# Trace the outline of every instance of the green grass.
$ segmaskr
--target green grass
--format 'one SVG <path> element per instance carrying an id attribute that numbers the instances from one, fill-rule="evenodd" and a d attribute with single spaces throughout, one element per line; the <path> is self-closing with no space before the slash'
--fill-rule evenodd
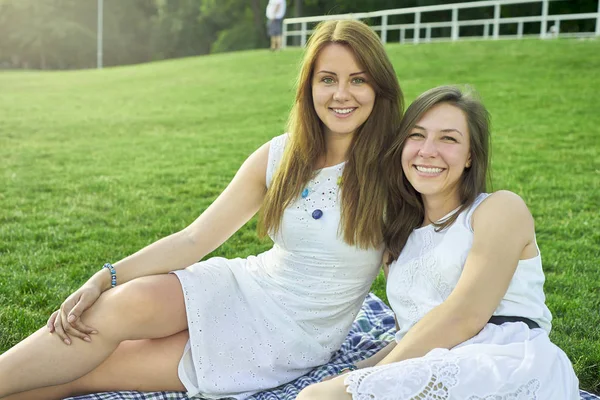
<path id="1" fill-rule="evenodd" d="M 261 51 L 240 52 L 96 71 L 60 72 L 0 72 L 0 351 L 4 351 L 41 325 L 61 301 L 107 260 L 117 260 L 191 222 L 223 189 L 247 155 L 264 142 L 283 131 L 294 93 L 293 85 L 301 52 L 295 48 L 278 54 Z M 600 306 L 599 247 L 600 164 L 599 145 L 600 41 L 545 40 L 390 45 L 388 49 L 408 101 L 432 86 L 451 83 L 474 85 L 493 115 L 493 165 L 494 189 L 509 189 L 523 196 L 536 219 L 537 235 L 545 266 L 547 302 L 555 317 L 551 338 L 572 358 L 583 389 L 600 392 Z M 253 220 L 214 254 L 242 257 L 269 248 L 269 243 L 256 239 Z M 380 276 L 373 289 L 385 299 L 385 287 Z"/>

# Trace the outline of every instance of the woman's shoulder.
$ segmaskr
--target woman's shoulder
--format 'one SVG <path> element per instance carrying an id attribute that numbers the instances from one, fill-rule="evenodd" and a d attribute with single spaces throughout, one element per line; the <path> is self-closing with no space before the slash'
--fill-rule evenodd
<path id="1" fill-rule="evenodd" d="M 474 211 L 471 220 L 471 224 L 475 229 L 477 225 L 486 225 L 490 224 L 497 225 L 503 225 L 508 224 L 516 227 L 529 225 L 533 223 L 532 216 L 524 200 L 516 193 L 506 190 L 500 190 L 489 194 L 482 199 L 477 207 Z"/>
<path id="2" fill-rule="evenodd" d="M 481 194 L 477 197 L 482 198 L 480 207 L 478 207 L 480 210 L 509 208 L 510 209 L 514 207 L 517 208 L 527 208 L 524 200 L 517 194 L 511 191 L 507 190 L 500 190 L 490 193 Z"/>

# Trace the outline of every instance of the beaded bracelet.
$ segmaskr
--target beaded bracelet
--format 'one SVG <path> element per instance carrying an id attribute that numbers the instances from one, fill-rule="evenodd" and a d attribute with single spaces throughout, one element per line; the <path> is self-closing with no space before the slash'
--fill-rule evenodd
<path id="1" fill-rule="evenodd" d="M 111 288 L 113 288 L 117 286 L 117 282 L 116 271 L 114 267 L 111 263 L 105 263 L 103 267 L 109 269 L 111 276 Z"/>
<path id="2" fill-rule="evenodd" d="M 354 371 L 358 369 L 355 365 L 352 365 L 342 368 L 338 374 L 340 375 L 345 373 Z"/>

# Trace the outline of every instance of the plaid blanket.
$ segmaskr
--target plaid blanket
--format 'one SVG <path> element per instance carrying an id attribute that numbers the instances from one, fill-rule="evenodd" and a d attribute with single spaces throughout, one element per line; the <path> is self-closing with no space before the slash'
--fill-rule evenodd
<path id="1" fill-rule="evenodd" d="M 287 384 L 269 391 L 261 392 L 249 398 L 249 400 L 294 400 L 301 389 L 311 384 L 319 381 L 326 376 L 337 374 L 343 368 L 372 355 L 394 338 L 395 326 L 393 312 L 378 298 L 370 293 L 365 300 L 361 310 L 353 324 L 348 336 L 339 351 L 335 353 L 330 362 Z M 111 392 L 74 397 L 69 400 L 184 400 L 189 398 L 182 392 L 157 392 L 145 393 L 129 391 Z M 582 400 L 600 399 L 600 397 L 580 390 Z"/>

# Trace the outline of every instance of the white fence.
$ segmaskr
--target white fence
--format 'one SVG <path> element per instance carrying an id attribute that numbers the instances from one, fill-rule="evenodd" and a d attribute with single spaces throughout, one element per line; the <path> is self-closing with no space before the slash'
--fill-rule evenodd
<path id="1" fill-rule="evenodd" d="M 312 31 L 309 27 L 321 21 L 337 19 L 380 19 L 380 25 L 371 26 L 374 30 L 379 32 L 382 42 L 388 43 L 388 31 L 399 31 L 399 43 L 410 41 L 416 44 L 423 41 L 432 42 L 432 29 L 439 28 L 450 28 L 450 36 L 438 36 L 435 40 L 450 40 L 455 41 L 461 39 L 459 28 L 469 26 L 483 26 L 483 36 L 468 36 L 468 38 L 497 39 L 501 37 L 523 38 L 524 24 L 529 23 L 540 23 L 539 38 L 562 36 L 600 36 L 600 0 L 596 12 L 572 14 L 549 14 L 549 3 L 553 1 L 572 1 L 570 0 L 490 0 L 453 4 L 395 9 L 370 12 L 294 18 L 286 18 L 283 22 L 283 47 L 289 46 L 287 38 L 300 37 L 300 45 L 304 46 Z M 541 3 L 541 15 L 505 18 L 501 18 L 501 7 L 507 5 L 526 4 Z M 569 20 L 595 20 L 595 31 L 560 34 L 560 22 Z M 460 9 L 494 7 L 494 18 L 468 20 L 459 20 Z M 451 20 L 439 22 L 422 22 L 422 14 L 441 11 L 451 11 Z M 413 15 L 413 23 L 393 24 L 388 24 L 388 18 L 398 15 Z M 507 35 L 500 32 L 500 27 L 505 24 L 516 24 L 516 34 Z M 300 29 L 290 30 L 291 25 L 300 25 Z M 407 33 L 411 34 L 412 38 L 407 38 Z"/>

